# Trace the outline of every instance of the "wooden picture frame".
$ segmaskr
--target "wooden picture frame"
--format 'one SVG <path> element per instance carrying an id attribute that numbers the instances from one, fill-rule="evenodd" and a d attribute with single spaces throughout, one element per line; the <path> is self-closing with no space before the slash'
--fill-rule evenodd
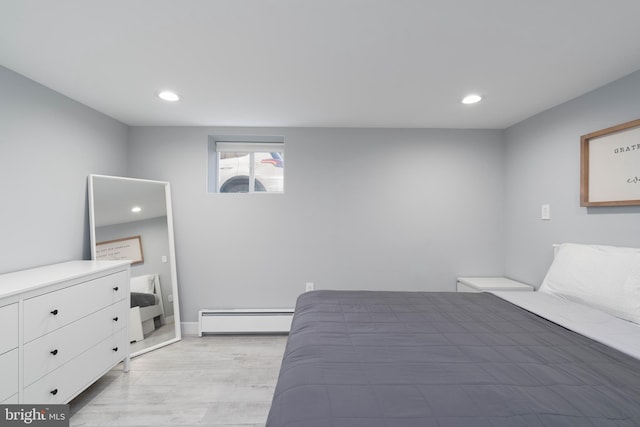
<path id="1" fill-rule="evenodd" d="M 131 260 L 131 265 L 144 263 L 144 258 L 141 240 L 141 235 L 106 241 L 96 243 L 96 260 Z"/>
<path id="2" fill-rule="evenodd" d="M 619 206 L 640 205 L 640 119 L 625 123 L 581 136 L 581 154 L 580 205 L 588 207 L 593 206 Z"/>

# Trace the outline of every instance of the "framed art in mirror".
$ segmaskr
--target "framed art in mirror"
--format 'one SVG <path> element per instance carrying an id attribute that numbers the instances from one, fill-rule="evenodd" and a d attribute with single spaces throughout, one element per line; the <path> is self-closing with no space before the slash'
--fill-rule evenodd
<path id="1" fill-rule="evenodd" d="M 96 253 L 95 260 L 130 260 L 132 265 L 144 263 L 144 257 L 142 247 L 141 236 L 131 236 L 133 237 L 128 237 L 105 241 L 97 242 L 95 245 Z"/>
<path id="2" fill-rule="evenodd" d="M 581 206 L 615 206 L 640 205 L 640 119 L 581 136 Z"/>

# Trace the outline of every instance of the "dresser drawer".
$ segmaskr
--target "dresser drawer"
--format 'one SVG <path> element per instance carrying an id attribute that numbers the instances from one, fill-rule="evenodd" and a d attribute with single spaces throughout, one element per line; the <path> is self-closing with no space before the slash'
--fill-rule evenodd
<path id="1" fill-rule="evenodd" d="M 128 272 L 121 272 L 112 274 L 103 278 L 109 282 L 107 285 L 110 290 L 111 288 L 112 301 L 114 303 L 125 299 L 130 300 L 129 283 L 129 276 Z"/>
<path id="2" fill-rule="evenodd" d="M 111 360 L 111 366 L 114 366 L 123 360 L 129 353 L 129 339 L 128 328 L 119 331 L 112 336 L 109 341 L 108 349 L 110 350 Z"/>
<path id="3" fill-rule="evenodd" d="M 113 320 L 112 325 L 112 333 L 115 333 L 126 327 L 127 327 L 127 316 L 129 315 L 130 307 L 130 300 L 123 300 L 116 303 L 111 306 L 111 319 Z"/>
<path id="4" fill-rule="evenodd" d="M 66 403 L 87 386 L 94 382 L 97 378 L 105 373 L 119 362 L 125 358 L 128 343 L 127 338 L 127 330 L 123 329 L 116 334 L 99 343 L 77 357 L 28 386 L 24 390 L 24 403 L 53 404 L 58 404 Z"/>
<path id="5" fill-rule="evenodd" d="M 58 368 L 85 351 L 109 337 L 115 332 L 125 327 L 126 323 L 125 317 L 127 308 L 127 301 L 123 300 L 115 304 L 90 315 L 79 321 L 74 322 L 30 342 L 24 346 L 24 383 L 26 387 L 48 373 Z"/>
<path id="6" fill-rule="evenodd" d="M 127 272 L 120 272 L 25 300 L 24 305 L 24 341 L 28 342 L 45 334 L 62 327 L 116 302 L 126 298 L 128 287 L 126 282 Z"/>
<path id="7" fill-rule="evenodd" d="M 13 304 L 0 307 L 0 355 L 8 351 L 18 347 L 18 303 Z"/>
<path id="8" fill-rule="evenodd" d="M 18 392 L 19 384 L 19 379 L 18 375 L 19 369 L 18 350 L 17 348 L 9 352 L 0 355 L 0 402 L 2 402 Z"/>

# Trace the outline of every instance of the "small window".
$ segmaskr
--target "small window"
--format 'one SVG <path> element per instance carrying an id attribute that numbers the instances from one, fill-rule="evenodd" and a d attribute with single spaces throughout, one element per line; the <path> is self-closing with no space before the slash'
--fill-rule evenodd
<path id="1" fill-rule="evenodd" d="M 256 192 L 277 193 L 284 193 L 284 143 L 282 137 L 210 137 L 209 144 L 209 192 L 230 193 L 252 193 Z"/>

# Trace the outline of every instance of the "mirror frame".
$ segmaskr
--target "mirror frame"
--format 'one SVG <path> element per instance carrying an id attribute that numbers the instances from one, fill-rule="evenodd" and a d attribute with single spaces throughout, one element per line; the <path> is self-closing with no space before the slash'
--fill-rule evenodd
<path id="1" fill-rule="evenodd" d="M 178 288 L 176 263 L 174 233 L 171 197 L 171 191 L 169 182 L 106 175 L 90 174 L 88 180 L 89 211 L 90 231 L 91 258 L 96 260 L 96 241 L 94 180 L 97 178 L 124 182 L 149 183 L 164 186 L 166 209 L 170 271 L 174 310 L 174 323 L 175 337 L 168 340 L 131 353 L 129 357 L 135 357 L 182 340 Z"/>

